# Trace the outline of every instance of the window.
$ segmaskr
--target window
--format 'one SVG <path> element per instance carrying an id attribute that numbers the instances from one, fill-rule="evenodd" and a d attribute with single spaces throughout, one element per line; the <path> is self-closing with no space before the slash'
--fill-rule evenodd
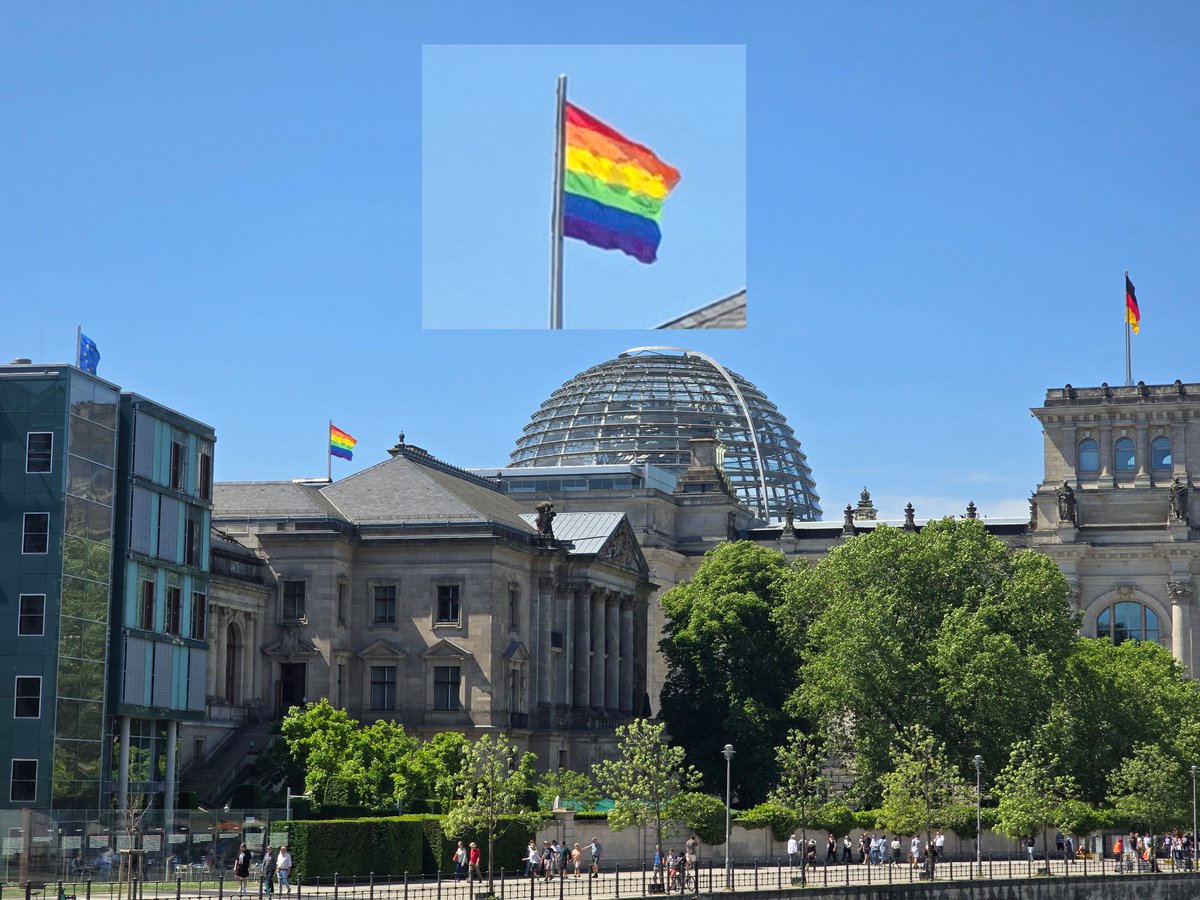
<path id="1" fill-rule="evenodd" d="M 509 591 L 509 627 L 510 631 L 516 631 L 519 627 L 519 588 L 515 586 L 510 586 Z"/>
<path id="2" fill-rule="evenodd" d="M 395 709 L 396 683 L 396 666 L 371 666 L 371 709 L 378 710 Z"/>
<path id="3" fill-rule="evenodd" d="M 207 601 L 206 594 L 201 592 L 192 592 L 192 617 L 190 635 L 193 639 L 202 640 L 206 638 L 206 605 Z"/>
<path id="4" fill-rule="evenodd" d="M 22 594 L 19 598 L 19 613 L 18 634 L 22 636 L 40 636 L 44 634 L 45 595 Z"/>
<path id="5" fill-rule="evenodd" d="M 197 468 L 198 472 L 197 481 L 197 493 L 199 498 L 203 500 L 212 500 L 212 451 L 202 447 L 198 454 Z"/>
<path id="6" fill-rule="evenodd" d="M 1161 634 L 1159 618 L 1155 612 L 1141 603 L 1130 601 L 1121 601 L 1103 610 L 1097 618 L 1096 635 L 1099 638 L 1109 637 L 1114 645 L 1129 640 L 1160 642 L 1165 636 Z"/>
<path id="7" fill-rule="evenodd" d="M 41 684 L 41 676 L 17 676 L 15 684 L 14 718 L 40 718 Z"/>
<path id="8" fill-rule="evenodd" d="M 1151 441 L 1151 470 L 1162 471 L 1171 469 L 1173 462 L 1171 441 L 1167 436 L 1161 435 Z"/>
<path id="9" fill-rule="evenodd" d="M 197 566 L 199 555 L 199 532 L 198 523 L 189 515 L 185 525 L 184 564 L 190 566 Z"/>
<path id="10" fill-rule="evenodd" d="M 434 666 L 434 710 L 454 711 L 460 708 L 459 696 L 460 674 L 460 666 Z"/>
<path id="11" fill-rule="evenodd" d="M 184 490 L 186 482 L 186 470 L 184 450 L 184 444 L 172 441 L 170 451 L 170 487 L 177 490 Z"/>
<path id="12" fill-rule="evenodd" d="M 39 473 L 50 473 L 52 469 L 53 445 L 53 432 L 32 432 L 27 434 L 26 473 L 30 474 Z"/>
<path id="13" fill-rule="evenodd" d="M 1121 437 L 1114 443 L 1115 468 L 1118 473 L 1127 473 L 1135 471 L 1136 461 L 1134 443 L 1130 437 Z"/>
<path id="14" fill-rule="evenodd" d="M 152 577 L 141 581 L 141 602 L 139 626 L 146 630 L 154 629 L 155 613 L 155 581 Z"/>
<path id="15" fill-rule="evenodd" d="M 24 513 L 22 554 L 44 554 L 48 553 L 49 513 Z"/>
<path id="16" fill-rule="evenodd" d="M 344 689 L 346 678 L 346 664 L 339 663 L 337 667 L 337 704 L 338 708 L 345 709 Z"/>
<path id="17" fill-rule="evenodd" d="M 436 623 L 458 623 L 460 618 L 459 589 L 458 585 L 437 585 L 437 600 Z"/>
<path id="18" fill-rule="evenodd" d="M 346 613 L 346 598 L 348 589 L 348 585 L 344 582 L 337 583 L 337 624 L 342 625 L 347 624 Z"/>
<path id="19" fill-rule="evenodd" d="M 305 617 L 305 595 L 306 583 L 301 580 L 288 580 L 283 582 L 283 600 L 282 617 L 286 620 L 297 620 Z"/>
<path id="20" fill-rule="evenodd" d="M 36 786 L 38 761 L 27 759 L 13 759 L 11 769 L 10 802 L 34 803 L 36 798 Z"/>
<path id="21" fill-rule="evenodd" d="M 392 585 L 377 585 L 374 589 L 374 623 L 391 624 L 396 622 L 396 587 Z"/>
<path id="22" fill-rule="evenodd" d="M 181 613 L 182 591 L 178 586 L 167 586 L 167 613 L 166 632 L 173 635 L 180 635 L 181 623 Z"/>
<path id="23" fill-rule="evenodd" d="M 1098 442 L 1094 439 L 1088 438 L 1080 442 L 1078 448 L 1078 462 L 1077 467 L 1080 472 L 1090 473 L 1099 472 Z"/>

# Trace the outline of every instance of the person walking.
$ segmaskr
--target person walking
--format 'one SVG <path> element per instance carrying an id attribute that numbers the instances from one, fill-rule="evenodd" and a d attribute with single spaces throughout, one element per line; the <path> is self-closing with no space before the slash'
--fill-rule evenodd
<path id="1" fill-rule="evenodd" d="M 525 877 L 533 877 L 538 865 L 538 851 L 535 839 L 530 839 L 527 849 L 527 855 L 521 860 L 526 863 L 525 870 Z"/>
<path id="2" fill-rule="evenodd" d="M 798 849 L 798 841 L 795 833 L 792 833 L 787 842 L 787 851 L 789 868 L 794 867 L 795 863 L 794 859 Z"/>
<path id="3" fill-rule="evenodd" d="M 825 861 L 827 865 L 830 864 L 836 863 L 837 855 L 837 851 L 836 849 L 837 843 L 833 833 L 829 833 L 827 840 L 827 849 Z"/>
<path id="4" fill-rule="evenodd" d="M 459 840 L 456 848 L 452 856 L 452 860 L 454 867 L 455 877 L 455 881 L 459 881 L 467 875 L 468 865 L 468 854 L 463 841 Z"/>
<path id="5" fill-rule="evenodd" d="M 598 878 L 601 871 L 603 847 L 598 837 L 594 837 L 589 847 L 591 858 L 591 869 L 590 878 Z"/>
<path id="6" fill-rule="evenodd" d="M 246 844 L 242 843 L 234 864 L 234 873 L 235 877 L 239 883 L 239 894 L 245 894 L 247 891 L 247 882 L 249 875 L 250 864 L 252 859 L 252 853 L 247 848 Z"/>
<path id="7" fill-rule="evenodd" d="M 850 835 L 846 834 L 842 841 L 842 862 L 848 864 L 851 862 L 852 846 Z"/>
<path id="8" fill-rule="evenodd" d="M 283 892 L 290 894 L 290 879 L 293 862 L 286 845 L 281 845 L 279 852 L 276 859 L 276 869 L 278 876 L 279 886 Z"/>
<path id="9" fill-rule="evenodd" d="M 264 893 L 268 896 L 273 896 L 274 888 L 276 865 L 276 859 L 272 848 L 268 846 L 262 860 L 261 873 L 260 879 L 263 886 Z"/>
<path id="10" fill-rule="evenodd" d="M 686 874 L 691 873 L 694 877 L 697 873 L 698 861 L 698 840 L 694 834 L 685 842 L 684 852 L 685 872 L 685 883 L 686 881 Z"/>
<path id="11" fill-rule="evenodd" d="M 578 842 L 576 842 L 571 852 L 571 859 L 574 870 L 574 877 L 578 878 L 581 877 L 580 871 L 582 860 L 582 851 Z"/>
<path id="12" fill-rule="evenodd" d="M 476 879 L 482 880 L 482 876 L 480 868 L 480 860 L 481 856 L 479 848 L 475 842 L 471 842 L 468 854 L 469 871 L 468 876 L 474 875 Z"/>

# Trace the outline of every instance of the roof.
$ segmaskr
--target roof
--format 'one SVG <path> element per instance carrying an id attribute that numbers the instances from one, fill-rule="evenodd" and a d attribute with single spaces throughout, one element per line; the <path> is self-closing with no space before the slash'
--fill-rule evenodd
<path id="1" fill-rule="evenodd" d="M 656 326 L 656 329 L 744 329 L 746 325 L 746 313 L 747 291 L 743 289 L 729 296 L 716 300 Z"/>
<path id="2" fill-rule="evenodd" d="M 619 527 L 624 517 L 623 512 L 564 512 L 556 515 L 553 521 L 553 529 L 555 540 L 573 543 L 568 553 L 583 555 L 594 555 L 599 553 L 605 544 Z M 534 528 L 537 518 L 536 514 L 522 513 L 521 518 Z"/>

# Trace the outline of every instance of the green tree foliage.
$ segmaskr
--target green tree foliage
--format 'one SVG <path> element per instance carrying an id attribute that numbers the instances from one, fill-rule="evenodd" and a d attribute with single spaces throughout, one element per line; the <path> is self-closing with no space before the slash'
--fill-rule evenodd
<path id="1" fill-rule="evenodd" d="M 780 552 L 744 541 L 723 544 L 708 552 L 693 579 L 665 593 L 660 603 L 669 620 L 660 646 L 669 668 L 662 692 L 662 716 L 676 742 L 685 750 L 688 762 L 699 769 L 709 790 L 724 790 L 725 768 L 720 749 L 730 740 L 737 745 L 738 755 L 734 781 L 741 802 L 748 805 L 764 800 L 774 776 L 774 748 L 782 742 L 788 728 L 798 723 L 784 711 L 784 702 L 792 688 L 797 661 L 795 645 L 782 639 L 771 612 L 783 602 L 798 571 Z"/>
<path id="2" fill-rule="evenodd" d="M 429 812 L 446 813 L 453 801 L 467 738 L 459 732 L 440 732 L 418 746 L 408 761 L 407 779 L 412 786 L 412 803 L 414 809 L 420 807 Z"/>
<path id="3" fill-rule="evenodd" d="M 891 831 L 910 834 L 924 834 L 926 842 L 931 840 L 935 828 L 952 827 L 963 815 L 964 808 L 973 802 L 973 791 L 947 756 L 945 745 L 939 743 L 929 730 L 916 725 L 904 729 L 894 745 L 892 755 L 893 769 L 883 777 L 883 801 L 878 814 L 881 824 Z"/>
<path id="4" fill-rule="evenodd" d="M 710 845 L 715 845 L 724 843 L 726 807 L 723 800 L 712 795 L 689 791 L 677 795 L 670 804 L 670 817 L 695 833 L 700 841 Z"/>
<path id="5" fill-rule="evenodd" d="M 487 861 L 488 891 L 493 892 L 494 849 L 497 833 L 504 819 L 509 823 L 520 822 L 534 828 L 541 815 L 525 806 L 526 795 L 531 791 L 532 753 L 518 759 L 518 748 L 508 743 L 507 735 L 501 733 L 494 736 L 486 733 L 473 743 L 465 743 L 455 800 L 447 817 L 446 829 L 454 834 L 461 834 L 473 829 L 479 829 L 487 835 Z"/>
<path id="6" fill-rule="evenodd" d="M 544 810 L 552 810 L 556 799 L 579 812 L 591 812 L 595 810 L 600 799 L 600 794 L 589 774 L 567 769 L 560 769 L 542 774 L 536 781 L 536 789 L 540 808 Z"/>
<path id="7" fill-rule="evenodd" d="M 1185 788 L 1186 775 L 1178 759 L 1155 744 L 1139 743 L 1110 777 L 1109 800 L 1116 814 L 1140 829 L 1155 834 L 1161 833 L 1164 828 L 1183 825 L 1190 817 Z"/>
<path id="8" fill-rule="evenodd" d="M 671 819 L 671 804 L 680 793 L 698 788 L 701 779 L 698 772 L 686 763 L 683 747 L 669 745 L 664 737 L 665 725 L 652 723 L 644 719 L 635 719 L 630 723 L 617 728 L 618 754 L 616 759 L 605 760 L 593 767 L 594 778 L 602 793 L 613 800 L 614 806 L 608 815 L 608 822 L 615 832 L 630 826 L 653 827 L 655 846 L 661 848 Z"/>
<path id="9" fill-rule="evenodd" d="M 777 749 L 778 782 L 771 794 L 771 800 L 794 811 L 795 824 L 801 828 L 801 847 L 807 848 L 807 830 L 817 824 L 822 807 L 830 798 L 832 788 L 826 764 L 828 757 L 826 744 L 815 735 L 807 735 L 797 729 L 788 733 L 786 742 Z M 806 881 L 807 853 L 801 849 L 801 883 Z"/>
<path id="10" fill-rule="evenodd" d="M 1014 745 L 1008 764 L 996 779 L 995 790 L 998 796 L 996 829 L 1016 841 L 1042 832 L 1044 855 L 1049 859 L 1047 828 L 1058 828 L 1069 830 L 1076 826 L 1080 812 L 1074 801 L 1078 795 L 1073 777 L 1055 771 L 1057 761 L 1033 740 L 1022 740 Z"/>
<path id="11" fill-rule="evenodd" d="M 1108 777 L 1139 743 L 1156 744 L 1193 760 L 1200 749 L 1200 684 L 1190 678 L 1165 648 L 1153 642 L 1126 641 L 1114 647 L 1107 639 L 1077 638 L 1060 685 L 1059 698 L 1050 716 L 1045 735 L 1053 756 L 1063 761 L 1063 770 L 1075 775 L 1084 801 L 1100 806 L 1109 795 Z"/>
<path id="12" fill-rule="evenodd" d="M 861 800 L 877 798 L 880 776 L 889 766 L 889 748 L 896 736 L 911 725 L 922 724 L 943 737 L 949 760 L 965 771 L 976 751 L 1003 760 L 1013 744 L 1045 719 L 1075 638 L 1078 621 L 1068 608 L 1066 582 L 1053 560 L 1028 551 L 1014 551 L 988 533 L 982 521 L 943 519 L 914 533 L 882 525 L 836 548 L 813 569 L 799 572 L 795 589 L 775 613 L 783 637 L 803 648 L 803 663 L 790 708 L 813 719 L 853 755 Z"/>

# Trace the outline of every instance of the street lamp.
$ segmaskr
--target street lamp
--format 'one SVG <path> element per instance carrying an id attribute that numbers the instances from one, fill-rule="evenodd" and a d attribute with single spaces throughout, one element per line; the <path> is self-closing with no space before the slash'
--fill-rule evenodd
<path id="1" fill-rule="evenodd" d="M 291 801 L 294 799 L 312 799 L 312 791 L 306 791 L 301 794 L 292 794 L 288 787 L 286 798 L 286 820 L 291 822 Z"/>
<path id="2" fill-rule="evenodd" d="M 735 752 L 733 745 L 727 743 L 721 752 L 727 762 L 727 777 L 725 833 L 725 864 L 727 889 L 732 889 L 732 875 L 730 853 L 730 824 L 731 782 L 730 778 L 731 768 L 731 759 Z"/>
<path id="3" fill-rule="evenodd" d="M 981 769 L 982 757 L 977 753 L 973 759 L 974 764 L 976 771 L 976 793 L 977 821 L 976 844 L 976 862 L 980 877 L 982 877 L 981 854 Z"/>

